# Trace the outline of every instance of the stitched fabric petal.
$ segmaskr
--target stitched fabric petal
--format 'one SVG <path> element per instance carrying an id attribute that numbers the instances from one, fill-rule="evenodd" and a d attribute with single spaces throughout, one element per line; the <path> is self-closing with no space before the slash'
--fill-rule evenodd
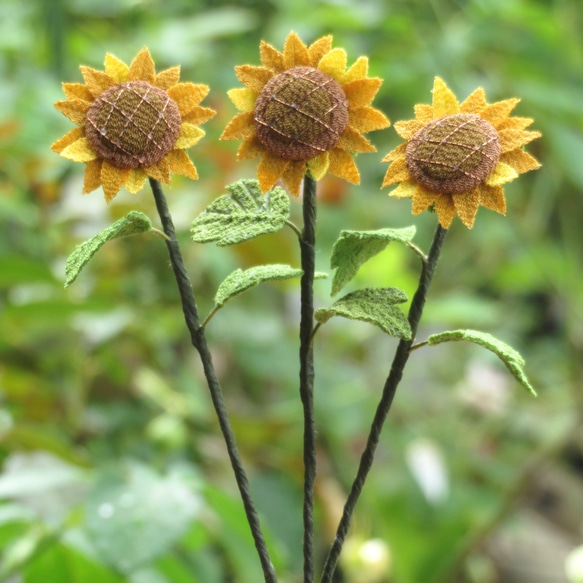
<path id="1" fill-rule="evenodd" d="M 251 136 L 255 134 L 254 116 L 253 113 L 240 113 L 232 119 L 223 132 L 220 138 L 222 140 L 240 140 Z"/>
<path id="2" fill-rule="evenodd" d="M 318 65 L 318 69 L 323 72 L 328 74 L 336 80 L 340 80 L 344 74 L 346 68 L 347 58 L 346 50 L 340 48 L 336 48 L 324 55 Z"/>
<path id="3" fill-rule="evenodd" d="M 275 157 L 265 151 L 264 155 L 259 164 L 257 174 L 259 182 L 260 188 L 263 192 L 268 192 L 282 176 L 290 161 L 280 158 Z"/>
<path id="4" fill-rule="evenodd" d="M 132 81 L 135 80 L 142 80 L 154 85 L 155 80 L 155 66 L 148 49 L 145 46 L 136 56 L 130 65 L 128 75 L 128 80 Z"/>
<path id="5" fill-rule="evenodd" d="M 407 181 L 414 181 L 407 167 L 406 161 L 403 159 L 398 159 L 390 165 L 386 173 L 383 181 L 382 186 L 383 187 L 400 182 Z"/>
<path id="6" fill-rule="evenodd" d="M 107 52 L 104 63 L 105 73 L 109 75 L 118 84 L 122 83 L 128 80 L 129 71 L 129 67 L 122 61 L 115 56 Z"/>
<path id="7" fill-rule="evenodd" d="M 242 112 L 253 112 L 258 95 L 259 94 L 252 90 L 247 88 L 237 88 L 227 91 L 228 96 L 238 110 Z"/>
<path id="8" fill-rule="evenodd" d="M 509 165 L 502 162 L 498 162 L 493 172 L 488 177 L 485 182 L 488 186 L 501 186 L 501 185 L 511 181 L 518 177 L 518 173 Z"/>
<path id="9" fill-rule="evenodd" d="M 307 164 L 309 170 L 312 176 L 315 180 L 321 180 L 325 175 L 328 170 L 330 162 L 329 152 L 325 152 L 308 161 Z"/>
<path id="10" fill-rule="evenodd" d="M 198 179 L 198 174 L 196 169 L 189 157 L 184 150 L 174 150 L 168 154 L 166 158 L 169 169 L 173 173 L 182 175 L 194 180 Z"/>
<path id="11" fill-rule="evenodd" d="M 360 184 L 360 174 L 352 156 L 343 150 L 335 149 L 329 152 L 330 163 L 328 172 L 333 175 L 343 179 L 352 184 Z"/>
<path id="12" fill-rule="evenodd" d="M 368 105 L 372 102 L 378 91 L 382 83 L 382 79 L 378 78 L 368 78 L 350 82 L 343 85 L 343 89 L 349 102 L 350 109 L 357 109 Z"/>
<path id="13" fill-rule="evenodd" d="M 449 88 L 441 78 L 436 77 L 434 81 L 433 92 L 433 109 L 434 119 L 438 119 L 447 115 L 451 115 L 459 113 L 460 109 L 456 96 Z"/>
<path id="14" fill-rule="evenodd" d="M 286 69 L 292 68 L 298 66 L 310 66 L 310 60 L 308 50 L 306 46 L 295 32 L 291 32 L 286 39 L 284 47 L 284 64 Z"/>
<path id="15" fill-rule="evenodd" d="M 87 194 L 100 187 L 101 185 L 101 177 L 102 159 L 97 159 L 91 161 L 87 163 L 85 168 L 84 177 L 83 194 Z"/>
<path id="16" fill-rule="evenodd" d="M 154 84 L 158 87 L 162 89 L 167 90 L 178 83 L 180 78 L 181 68 L 180 66 L 175 66 L 162 71 L 156 75 Z"/>
<path id="17" fill-rule="evenodd" d="M 272 46 L 264 41 L 261 41 L 260 46 L 260 59 L 263 66 L 270 69 L 275 73 L 279 73 L 283 71 L 285 67 L 283 54 L 281 53 Z"/>
<path id="18" fill-rule="evenodd" d="M 413 182 L 406 181 L 401 183 L 393 190 L 389 192 L 389 196 L 399 198 L 412 198 L 415 194 L 418 188 L 417 183 Z"/>
<path id="19" fill-rule="evenodd" d="M 142 190 L 144 186 L 147 179 L 147 174 L 142 168 L 131 169 L 125 184 L 125 187 L 130 193 L 135 194 Z"/>
<path id="20" fill-rule="evenodd" d="M 345 73 L 342 79 L 342 83 L 351 83 L 349 82 L 365 79 L 368 74 L 369 59 L 365 56 L 360 56 L 355 62 Z"/>
<path id="21" fill-rule="evenodd" d="M 77 162 L 88 162 L 97 158 L 97 154 L 91 147 L 86 137 L 80 137 L 78 140 L 64 148 L 60 153 L 61 156 L 67 159 Z"/>
<path id="22" fill-rule="evenodd" d="M 290 193 L 295 196 L 299 196 L 301 184 L 306 172 L 306 163 L 302 161 L 296 161 L 290 163 L 286 168 L 282 176 L 283 181 L 289 189 Z"/>
<path id="23" fill-rule="evenodd" d="M 542 165 L 534 157 L 520 148 L 519 148 L 503 154 L 500 156 L 500 161 L 509 165 L 520 174 L 537 169 Z"/>

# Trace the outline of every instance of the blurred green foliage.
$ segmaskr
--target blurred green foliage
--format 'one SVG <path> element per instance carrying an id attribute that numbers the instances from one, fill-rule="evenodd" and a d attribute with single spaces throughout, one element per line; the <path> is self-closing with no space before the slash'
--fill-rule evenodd
<path id="1" fill-rule="evenodd" d="M 494 357 L 476 347 L 450 344 L 415 352 L 384 432 L 377 460 L 359 506 L 343 566 L 343 581 L 404 583 L 538 581 L 531 572 L 522 579 L 504 579 L 503 567 L 486 543 L 493 528 L 518 521 L 525 507 L 549 519 L 574 546 L 583 517 L 583 504 L 569 506 L 582 479 L 583 442 L 580 437 L 583 336 L 582 220 L 583 160 L 582 12 L 579 0 L 295 0 L 163 0 L 1 0 L 0 5 L 0 421 L 0 579 L 16 583 L 210 583 L 226 581 L 256 583 L 262 577 L 196 355 L 189 344 L 163 242 L 150 234 L 107 243 L 73 286 L 63 290 L 65 259 L 75 246 L 134 209 L 145 213 L 157 224 L 153 201 L 147 190 L 134 197 L 123 190 L 108 207 L 99 192 L 81 197 L 82 167 L 53 155 L 47 147 L 72 126 L 51 107 L 61 96 L 60 81 L 80 81 L 79 63 L 100 68 L 106 51 L 128 61 L 147 43 L 159 68 L 181 63 L 184 79 L 210 84 L 209 104 L 220 112 L 205 128 L 208 135 L 192 152 L 201 177 L 197 184 L 175 177 L 168 196 L 202 313 L 209 312 L 217 286 L 232 270 L 267 263 L 300 264 L 294 233 L 287 229 L 228 249 L 192 244 L 187 231 L 194 217 L 232 181 L 254 175 L 254 166 L 234 162 L 235 144 L 219 143 L 218 137 L 234 111 L 224 91 L 238 85 L 232 67 L 245 62 L 257 64 L 260 38 L 280 47 L 291 29 L 308 41 L 330 32 L 353 60 L 362 53 L 371 57 L 371 73 L 386 79 L 376 103 L 393 121 L 411 118 L 413 103 L 428 102 L 434 74 L 441 75 L 462 99 L 481 84 L 492 101 L 515 95 L 524 98 L 516 114 L 534 118 L 544 137 L 529 147 L 544 167 L 507 186 L 508 219 L 482 209 L 471 233 L 456 222 L 448 239 L 418 338 L 450 328 L 480 328 L 520 348 L 539 398 L 529 400 Z M 209 337 L 278 572 L 286 582 L 300 581 L 302 447 L 297 365 L 298 285 L 294 280 L 260 286 L 233 300 L 209 324 Z M 316 337 L 316 398 L 320 467 L 317 494 L 318 558 L 323 559 L 354 472 L 396 343 L 373 326 L 335 318 Z M 328 272 L 331 247 L 341 230 L 417 226 L 416 243 L 427 248 L 435 218 L 428 213 L 413 220 L 408 201 L 392 200 L 378 190 L 385 168 L 379 159 L 400 141 L 391 128 L 371 136 L 380 152 L 357 158 L 363 180 L 359 188 L 326 178 L 319 186 L 317 269 Z M 349 288 L 395 286 L 412 293 L 419 270 L 414 255 L 393 244 L 363 266 Z M 567 487 L 553 485 L 554 505 L 540 503 L 540 480 L 546 475 L 565 476 Z M 330 280 L 316 281 L 316 307 L 330 306 Z M 292 200 L 292 217 L 299 222 L 299 205 Z"/>

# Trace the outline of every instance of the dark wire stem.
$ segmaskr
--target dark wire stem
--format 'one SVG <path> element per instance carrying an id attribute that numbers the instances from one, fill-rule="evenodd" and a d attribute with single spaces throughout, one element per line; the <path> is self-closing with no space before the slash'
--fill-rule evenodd
<path id="1" fill-rule="evenodd" d="M 243 503 L 248 521 L 263 570 L 266 583 L 277 583 L 277 579 L 262 532 L 258 515 L 251 496 L 248 479 L 240 457 L 223 398 L 221 388 L 215 371 L 203 328 L 200 325 L 199 314 L 191 284 L 184 263 L 178 242 L 176 238 L 174 226 L 161 185 L 156 180 L 149 178 L 159 216 L 165 233 L 168 238 L 166 243 L 181 298 L 184 317 L 193 345 L 199 353 L 211 396 Z"/>
<path id="2" fill-rule="evenodd" d="M 337 562 L 349 528 L 352 515 L 373 462 L 375 452 L 385 420 L 390 410 L 395 393 L 402 377 L 405 366 L 408 360 L 422 314 L 428 291 L 435 271 L 447 231 L 438 224 L 427 259 L 423 264 L 418 287 L 413 298 L 409 312 L 408 319 L 412 333 L 411 340 L 401 340 L 398 345 L 389 374 L 385 383 L 382 396 L 377 408 L 364 451 L 361 457 L 358 471 L 345 504 L 342 517 L 324 567 L 322 578 L 322 583 L 331 583 L 336 568 Z"/>
<path id="3" fill-rule="evenodd" d="M 300 240 L 302 276 L 301 283 L 300 352 L 300 392 L 304 416 L 304 501 L 303 512 L 304 534 L 303 543 L 304 565 L 304 583 L 314 583 L 314 555 L 313 546 L 314 524 L 313 518 L 314 496 L 314 487 L 316 475 L 316 452 L 313 395 L 314 367 L 311 341 L 314 323 L 313 287 L 315 268 L 315 234 L 316 212 L 316 181 L 306 173 L 303 190 L 303 216 L 304 224 Z"/>

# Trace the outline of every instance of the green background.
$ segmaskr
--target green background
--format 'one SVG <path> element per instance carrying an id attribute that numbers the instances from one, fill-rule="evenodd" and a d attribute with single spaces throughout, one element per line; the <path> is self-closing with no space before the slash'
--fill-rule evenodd
<path id="1" fill-rule="evenodd" d="M 101 69 L 106 51 L 128 62 L 147 44 L 159 69 L 180 63 L 183 79 L 211 85 L 205 104 L 219 112 L 205 127 L 208 136 L 190 151 L 201 177 L 197 183 L 176 176 L 167 192 L 197 299 L 206 314 L 219 284 L 232 270 L 267 263 L 300 264 L 293 232 L 284 230 L 229 249 L 189 242 L 189 224 L 230 182 L 254 176 L 256 165 L 235 162 L 236 143 L 219 143 L 218 136 L 235 112 L 225 91 L 238 85 L 233 66 L 257 63 L 260 38 L 280 48 L 291 29 L 308 42 L 330 32 L 352 61 L 364 53 L 370 57 L 371 75 L 385 79 L 375 103 L 394 121 L 411 118 L 414 103 L 429 102 L 434 74 L 442 76 L 461 100 L 481 84 L 490 101 L 521 96 L 516 115 L 532 117 L 544 137 L 528 147 L 544 166 L 507 186 L 508 218 L 481 209 L 472 232 L 454 220 L 418 337 L 448 329 L 477 327 L 519 348 L 540 398 L 531 399 L 489 352 L 460 342 L 422 349 L 413 354 L 384 432 L 374 467 L 357 511 L 341 566 L 341 581 L 352 583 L 564 582 L 564 556 L 581 542 L 583 507 L 582 368 L 583 328 L 582 280 L 583 102 L 583 13 L 578 0 L 241 1 L 145 0 L 0 0 L 0 322 L 0 579 L 16 583 L 171 583 L 258 582 L 261 576 L 197 357 L 190 347 L 163 241 L 149 234 L 107 243 L 74 284 L 64 291 L 64 261 L 76 245 L 135 208 L 159 225 L 149 190 L 132 196 L 124 190 L 107 206 L 100 191 L 81 197 L 83 167 L 49 152 L 49 145 L 73 126 L 51 106 L 62 97 L 60 81 L 80 82 L 79 63 Z M 301 580 L 302 416 L 297 390 L 299 284 L 294 280 L 263 285 L 231 301 L 210 324 L 208 335 L 281 582 Z M 317 558 L 324 560 L 397 342 L 365 323 L 332 320 L 316 337 L 316 404 L 320 469 L 317 487 Z M 392 128 L 370 135 L 379 152 L 357 157 L 363 183 L 357 188 L 328 177 L 319 184 L 317 270 L 329 271 L 330 248 L 341 230 L 417 226 L 417 243 L 427 249 L 436 215 L 410 216 L 410 201 L 391 199 L 379 189 L 386 166 L 379 160 L 400 141 Z M 413 294 L 419 261 L 402 246 L 394 244 L 364 266 L 348 289 L 392 285 Z M 316 307 L 330 305 L 330 280 L 316 281 Z M 300 204 L 292 200 L 292 217 L 300 223 Z"/>

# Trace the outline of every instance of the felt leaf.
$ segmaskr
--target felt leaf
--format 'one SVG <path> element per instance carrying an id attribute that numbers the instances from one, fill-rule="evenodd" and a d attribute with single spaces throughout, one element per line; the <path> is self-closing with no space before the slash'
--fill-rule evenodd
<path id="1" fill-rule="evenodd" d="M 335 316 L 367 322 L 375 325 L 391 336 L 407 340 L 411 339 L 411 331 L 410 326 L 403 312 L 395 304 L 407 302 L 407 297 L 404 291 L 394 288 L 369 288 L 356 291 L 341 298 L 330 307 L 316 310 L 315 315 L 316 321 L 322 324 Z"/>
<path id="2" fill-rule="evenodd" d="M 127 216 L 120 219 L 87 241 L 78 246 L 68 258 L 65 265 L 66 280 L 65 287 L 68 287 L 76 279 L 83 268 L 101 247 L 107 242 L 113 239 L 130 236 L 150 231 L 152 228 L 151 220 L 143 213 L 136 211 L 131 211 Z"/>
<path id="3" fill-rule="evenodd" d="M 536 392 L 529 382 L 523 370 L 525 362 L 521 355 L 512 347 L 489 334 L 480 331 L 470 330 L 456 330 L 454 331 L 448 331 L 429 336 L 428 341 L 428 345 L 435 345 L 445 342 L 466 340 L 482 346 L 489 350 L 498 356 L 518 382 L 534 396 L 536 396 Z"/>
<path id="4" fill-rule="evenodd" d="M 276 232 L 284 226 L 290 211 L 290 202 L 287 194 L 282 188 L 276 187 L 263 195 L 256 180 L 242 180 L 226 187 L 228 193 L 221 196 L 208 206 L 205 211 L 196 218 L 192 226 L 193 241 L 200 243 L 216 242 L 220 246 L 230 245 L 240 243 L 264 234 Z"/>
<path id="5" fill-rule="evenodd" d="M 304 271 L 292 267 L 288 265 L 276 264 L 272 264 L 253 267 L 245 270 L 238 269 L 230 274 L 219 286 L 214 299 L 216 306 L 221 307 L 231 298 L 266 281 L 282 280 L 302 277 Z M 318 273 L 314 275 L 317 278 L 327 277 L 327 274 Z"/>
<path id="6" fill-rule="evenodd" d="M 359 231 L 343 230 L 333 247 L 331 257 L 331 268 L 336 270 L 333 278 L 331 295 L 335 295 L 354 277 L 361 266 L 374 256 L 384 250 L 391 241 L 396 241 L 406 244 L 412 240 L 416 232 L 416 228 L 412 226 L 401 229 L 392 229 L 388 228 L 370 231 Z"/>

